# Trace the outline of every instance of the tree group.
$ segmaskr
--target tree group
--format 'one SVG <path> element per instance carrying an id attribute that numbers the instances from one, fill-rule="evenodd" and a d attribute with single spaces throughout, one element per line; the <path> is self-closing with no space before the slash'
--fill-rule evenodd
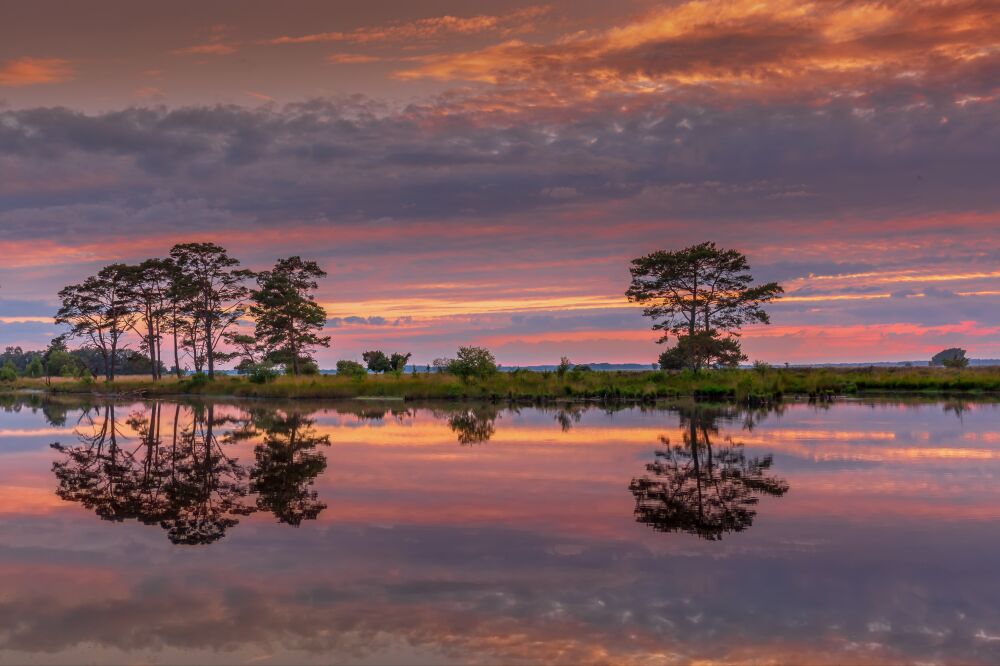
<path id="1" fill-rule="evenodd" d="M 172 349 L 174 371 L 180 378 L 185 360 L 198 372 L 214 379 L 218 363 L 240 358 L 242 369 L 261 362 L 283 364 L 292 375 L 314 366 L 311 359 L 315 348 L 329 346 L 329 337 L 319 335 L 326 321 L 326 313 L 313 297 L 320 278 L 326 275 L 314 261 L 305 261 L 297 256 L 279 260 L 272 270 L 256 273 L 239 267 L 241 263 L 224 248 L 212 243 L 186 243 L 173 246 L 166 258 L 152 258 L 135 265 L 111 264 L 79 283 L 65 287 L 59 293 L 61 304 L 55 322 L 69 326 L 68 336 L 85 340 L 85 346 L 100 355 L 103 374 L 110 382 L 118 374 L 121 352 L 130 333 L 138 337 L 141 352 L 149 359 L 149 372 L 154 380 L 162 378 L 166 368 L 161 354 L 166 340 Z M 252 336 L 235 327 L 249 314 L 255 326 Z"/>

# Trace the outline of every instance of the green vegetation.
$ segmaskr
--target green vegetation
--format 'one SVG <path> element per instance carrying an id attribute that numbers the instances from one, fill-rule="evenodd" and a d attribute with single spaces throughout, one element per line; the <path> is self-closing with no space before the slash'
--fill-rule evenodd
<path id="1" fill-rule="evenodd" d="M 397 352 L 387 355 L 382 350 L 373 350 L 362 353 L 362 359 L 366 362 L 367 370 L 376 373 L 387 373 L 392 372 L 398 374 L 404 370 L 407 362 L 412 355 L 411 353 L 402 354 Z M 356 369 L 351 366 L 345 366 L 346 370 L 346 374 L 357 374 Z M 340 372 L 341 362 L 338 362 L 338 375 Z"/>
<path id="2" fill-rule="evenodd" d="M 346 377 L 364 377 L 367 373 L 366 367 L 356 361 L 346 360 L 339 360 L 336 364 L 336 370 L 337 376 Z"/>
<path id="3" fill-rule="evenodd" d="M 438 359 L 433 363 L 439 371 L 454 375 L 467 382 L 474 378 L 485 380 L 497 372 L 497 366 L 495 358 L 491 352 L 485 348 L 468 346 L 459 348 L 455 359 Z"/>
<path id="4" fill-rule="evenodd" d="M 340 399 L 360 397 L 393 397 L 407 399 L 477 399 L 531 402 L 571 401 L 622 402 L 643 402 L 689 396 L 703 400 L 732 400 L 753 404 L 771 403 L 785 396 L 807 396 L 818 399 L 869 392 L 918 393 L 1000 393 L 1000 368 L 864 368 L 840 369 L 772 368 L 762 364 L 752 369 L 732 369 L 673 372 L 598 372 L 575 368 L 564 373 L 519 371 L 462 376 L 447 372 L 373 375 L 276 376 L 260 384 L 240 376 L 220 376 L 211 381 L 203 373 L 179 380 L 167 379 L 155 382 L 146 378 L 120 378 L 114 382 L 52 378 L 51 392 L 119 394 L 232 396 L 284 399 Z M 43 380 L 20 378 L 6 385 L 16 388 L 43 388 Z"/>

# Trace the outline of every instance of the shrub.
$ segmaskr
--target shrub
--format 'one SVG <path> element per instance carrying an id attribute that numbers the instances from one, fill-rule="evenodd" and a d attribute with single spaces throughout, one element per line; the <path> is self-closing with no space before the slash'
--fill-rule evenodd
<path id="1" fill-rule="evenodd" d="M 190 376 L 189 383 L 190 387 L 194 388 L 197 387 L 202 386 L 208 383 L 209 379 L 208 375 L 203 372 L 198 372 Z"/>
<path id="2" fill-rule="evenodd" d="M 0 381 L 5 382 L 14 382 L 17 378 L 17 373 L 13 364 L 9 360 L 0 370 Z"/>
<path id="3" fill-rule="evenodd" d="M 394 352 L 390 356 L 389 361 L 390 369 L 396 373 L 402 373 L 405 369 L 405 365 L 412 355 L 411 353 L 402 354 Z"/>
<path id="4" fill-rule="evenodd" d="M 361 358 L 366 362 L 368 370 L 377 373 L 384 373 L 393 369 L 390 359 L 385 353 L 379 350 L 371 350 L 363 353 Z"/>
<path id="5" fill-rule="evenodd" d="M 353 377 L 362 377 L 368 374 L 364 365 L 357 362 L 349 360 L 339 360 L 336 364 L 336 371 L 337 375 L 341 375 Z"/>
<path id="6" fill-rule="evenodd" d="M 660 368 L 665 370 L 698 369 L 705 367 L 714 368 L 729 368 L 736 367 L 747 358 L 742 352 L 737 337 L 722 337 L 718 331 L 703 331 L 692 335 L 679 335 L 677 345 L 661 353 L 658 360 Z"/>
<path id="7" fill-rule="evenodd" d="M 300 375 L 309 376 L 316 376 L 320 374 L 320 369 L 318 365 L 315 361 L 310 359 L 310 360 L 300 363 L 300 367 L 299 371 Z"/>
<path id="8" fill-rule="evenodd" d="M 460 347 L 457 353 L 456 358 L 449 369 L 453 373 L 464 378 L 473 377 L 486 377 L 496 372 L 497 368 L 495 358 L 489 350 L 481 347 Z"/>
<path id="9" fill-rule="evenodd" d="M 274 365 L 269 362 L 262 362 L 251 365 L 246 373 L 250 382 L 257 384 L 266 384 L 275 380 L 278 376 L 278 372 Z M 191 377 L 192 385 L 197 386 L 207 382 L 207 376 L 202 375 L 202 373 L 198 373 Z M 204 381 L 197 381 L 200 375 L 205 377 Z"/>

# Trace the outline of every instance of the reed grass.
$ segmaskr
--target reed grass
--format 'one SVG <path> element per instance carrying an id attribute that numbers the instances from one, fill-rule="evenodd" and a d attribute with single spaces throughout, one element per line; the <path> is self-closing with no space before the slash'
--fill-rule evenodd
<path id="1" fill-rule="evenodd" d="M 772 401 L 787 395 L 822 397 L 878 392 L 895 393 L 1000 393 L 1000 367 L 958 369 L 936 368 L 872 368 L 840 369 L 802 368 L 765 368 L 684 372 L 570 372 L 565 373 L 521 371 L 498 373 L 485 378 L 465 380 L 449 374 L 430 373 L 352 377 L 329 375 L 279 378 L 270 383 L 256 384 L 243 377 L 223 376 L 211 382 L 171 378 L 154 382 L 150 378 L 124 377 L 112 382 L 53 379 L 50 384 L 38 379 L 20 379 L 5 388 L 43 390 L 53 393 L 143 394 L 150 396 L 197 395 L 284 399 L 343 399 L 363 397 L 392 397 L 410 400 L 457 399 L 511 400 L 533 402 L 558 400 L 639 401 L 684 397 L 746 401 Z"/>

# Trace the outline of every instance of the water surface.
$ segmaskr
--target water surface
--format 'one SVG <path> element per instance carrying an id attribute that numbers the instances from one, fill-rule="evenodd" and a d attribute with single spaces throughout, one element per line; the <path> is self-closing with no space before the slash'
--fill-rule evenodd
<path id="1" fill-rule="evenodd" d="M 744 662 L 891 663 L 995 663 L 1000 661 L 1000 410 L 995 403 L 868 401 L 815 405 L 796 403 L 768 412 L 690 404 L 652 409 L 517 409 L 472 404 L 96 402 L 23 396 L 3 398 L 0 416 L 0 663 L 630 663 Z"/>

